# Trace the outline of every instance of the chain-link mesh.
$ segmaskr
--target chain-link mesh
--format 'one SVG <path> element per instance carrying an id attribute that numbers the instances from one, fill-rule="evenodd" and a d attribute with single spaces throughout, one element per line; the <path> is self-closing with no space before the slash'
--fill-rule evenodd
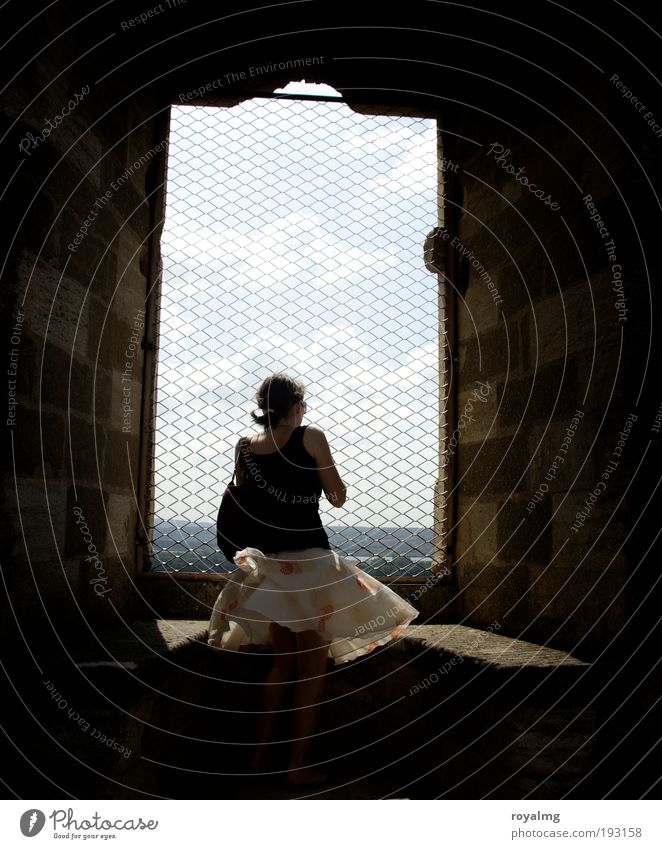
<path id="1" fill-rule="evenodd" d="M 437 123 L 432 119 L 358 114 L 342 102 L 256 98 L 230 108 L 172 106 L 168 164 L 166 220 L 162 239 L 163 273 L 158 342 L 153 503 L 151 513 L 152 569 L 220 572 L 230 567 L 215 546 L 215 520 L 222 493 L 232 474 L 234 446 L 239 436 L 257 430 L 250 418 L 256 387 L 269 374 L 280 370 L 302 379 L 307 388 L 307 421 L 323 427 L 349 494 L 345 507 L 339 510 L 322 501 L 321 514 L 332 546 L 374 574 L 417 576 L 428 572 L 441 544 L 433 535 L 433 493 L 438 471 L 439 421 L 439 305 L 435 278 L 424 268 L 422 253 L 425 234 L 437 221 Z"/>

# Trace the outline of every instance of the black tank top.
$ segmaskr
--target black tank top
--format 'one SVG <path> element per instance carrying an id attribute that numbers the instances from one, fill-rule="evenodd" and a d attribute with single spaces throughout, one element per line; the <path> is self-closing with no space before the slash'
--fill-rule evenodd
<path id="1" fill-rule="evenodd" d="M 304 447 L 303 440 L 306 426 L 300 426 L 294 429 L 290 437 L 280 450 L 267 454 L 257 454 L 253 452 L 247 439 L 242 440 L 239 453 L 239 461 L 243 479 L 259 493 L 260 519 L 268 526 L 269 552 L 317 547 L 329 549 L 330 545 L 319 515 L 319 502 L 322 490 L 315 460 Z"/>

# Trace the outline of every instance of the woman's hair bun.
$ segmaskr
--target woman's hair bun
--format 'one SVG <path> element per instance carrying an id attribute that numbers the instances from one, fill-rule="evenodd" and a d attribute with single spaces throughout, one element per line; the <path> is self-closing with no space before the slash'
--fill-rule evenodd
<path id="1" fill-rule="evenodd" d="M 256 423 L 267 429 L 274 427 L 284 418 L 288 415 L 292 405 L 299 401 L 304 401 L 305 387 L 301 382 L 283 373 L 277 373 L 266 378 L 259 387 L 255 397 L 257 404 L 264 413 L 258 414 L 252 411 L 251 416 Z"/>

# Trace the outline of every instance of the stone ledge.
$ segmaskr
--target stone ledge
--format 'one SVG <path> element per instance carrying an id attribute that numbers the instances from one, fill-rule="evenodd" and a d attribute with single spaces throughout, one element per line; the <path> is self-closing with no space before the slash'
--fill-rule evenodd
<path id="1" fill-rule="evenodd" d="M 460 625 L 441 625 L 409 626 L 399 642 L 404 650 L 435 651 L 468 659 L 479 665 L 505 670 L 525 667 L 539 669 L 576 667 L 587 668 L 591 665 L 576 658 L 567 652 L 482 630 Z"/>
<path id="2" fill-rule="evenodd" d="M 565 651 L 462 625 L 410 625 L 399 639 L 380 648 L 376 653 L 399 651 L 412 655 L 424 655 L 430 652 L 445 657 L 450 656 L 459 657 L 479 667 L 488 667 L 495 671 L 513 671 L 524 668 L 531 670 L 571 669 L 580 672 L 589 668 L 590 664 L 577 658 Z M 161 658 L 166 658 L 174 652 L 199 643 L 206 649 L 208 619 L 153 619 L 130 622 L 121 630 L 110 630 L 99 637 L 102 644 L 88 644 L 76 653 L 76 665 L 83 669 L 109 667 L 133 669 Z M 266 647 L 256 647 L 246 653 L 267 651 Z"/>

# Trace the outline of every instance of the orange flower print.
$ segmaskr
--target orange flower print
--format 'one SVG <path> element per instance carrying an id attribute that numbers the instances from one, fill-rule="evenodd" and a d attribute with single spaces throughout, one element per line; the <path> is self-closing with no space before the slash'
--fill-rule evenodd
<path id="1" fill-rule="evenodd" d="M 398 626 L 392 631 L 390 635 L 392 639 L 396 639 L 398 637 L 402 634 L 404 630 L 404 626 Z"/>
<path id="2" fill-rule="evenodd" d="M 293 573 L 299 573 L 301 570 L 299 566 L 293 562 L 283 561 L 280 566 L 280 572 L 285 575 L 289 575 Z"/>
<path id="3" fill-rule="evenodd" d="M 368 584 L 361 578 L 356 578 L 356 582 L 358 586 L 367 592 L 371 592 L 371 590 Z"/>
<path id="4" fill-rule="evenodd" d="M 369 644 L 366 649 L 366 654 L 371 652 L 378 647 L 379 647 L 379 643 L 375 642 L 372 642 L 374 643 Z"/>
<path id="5" fill-rule="evenodd" d="M 325 631 L 326 621 L 333 615 L 334 609 L 333 605 L 329 603 L 320 609 L 321 616 L 318 623 L 318 631 Z"/>

